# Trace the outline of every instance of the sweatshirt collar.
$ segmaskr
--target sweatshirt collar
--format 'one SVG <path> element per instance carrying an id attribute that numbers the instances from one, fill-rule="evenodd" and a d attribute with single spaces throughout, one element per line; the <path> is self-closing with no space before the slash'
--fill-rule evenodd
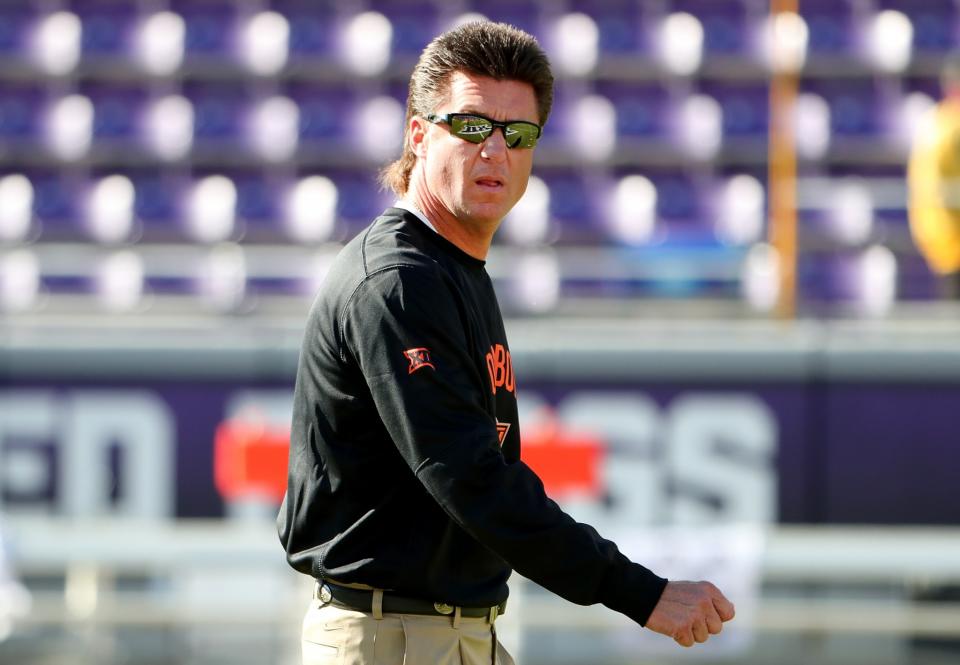
<path id="1" fill-rule="evenodd" d="M 395 202 L 394 207 L 405 210 L 415 215 L 419 219 L 431 230 L 439 235 L 438 231 L 422 212 L 411 202 L 401 199 Z"/>

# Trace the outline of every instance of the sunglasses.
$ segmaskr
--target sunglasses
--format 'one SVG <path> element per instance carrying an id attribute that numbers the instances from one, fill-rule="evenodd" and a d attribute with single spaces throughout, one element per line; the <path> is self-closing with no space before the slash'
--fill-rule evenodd
<path id="1" fill-rule="evenodd" d="M 500 122 L 490 119 L 478 114 L 466 113 L 452 113 L 443 115 L 430 114 L 426 116 L 427 120 L 435 124 L 443 123 L 448 125 L 452 134 L 468 142 L 479 144 L 486 140 L 497 127 L 501 128 L 508 148 L 534 148 L 542 132 L 542 126 L 526 121 L 516 121 Z"/>

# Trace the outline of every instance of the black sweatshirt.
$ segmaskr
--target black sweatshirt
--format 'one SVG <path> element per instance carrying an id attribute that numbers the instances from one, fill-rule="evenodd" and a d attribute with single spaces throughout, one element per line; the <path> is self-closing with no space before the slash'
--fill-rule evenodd
<path id="1" fill-rule="evenodd" d="M 602 603 L 644 624 L 667 582 L 624 556 L 590 526 L 577 523 L 548 498 L 538 477 L 521 461 L 515 378 L 498 303 L 483 261 L 470 257 L 407 211 L 391 207 L 342 250 L 321 287 L 309 315 L 296 380 L 287 493 L 278 518 L 279 533 L 291 566 L 307 575 L 350 583 L 361 583 L 436 602 L 467 606 L 492 606 L 506 600 L 511 568 L 576 604 Z"/>

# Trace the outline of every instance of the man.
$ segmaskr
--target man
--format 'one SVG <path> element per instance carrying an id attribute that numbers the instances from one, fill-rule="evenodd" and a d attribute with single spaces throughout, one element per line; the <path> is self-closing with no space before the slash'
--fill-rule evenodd
<path id="1" fill-rule="evenodd" d="M 910 195 L 910 225 L 916 244 L 930 267 L 941 278 L 941 296 L 951 300 L 960 299 L 960 53 L 955 53 L 948 57 L 942 69 L 941 80 L 944 97 L 918 132 L 909 163 L 908 176 Z"/>
<path id="2" fill-rule="evenodd" d="M 423 53 L 411 77 L 403 156 L 382 175 L 402 198 L 345 247 L 320 290 L 309 317 L 296 386 L 287 493 L 277 524 L 291 566 L 319 580 L 303 625 L 304 663 L 398 664 L 513 663 L 495 637 L 494 623 L 507 598 L 511 568 L 577 604 L 602 603 L 687 646 L 704 641 L 734 615 L 732 605 L 709 583 L 669 582 L 629 560 L 591 527 L 575 522 L 547 497 L 539 479 L 521 460 L 515 381 L 502 319 L 484 261 L 498 224 L 524 193 L 532 166 L 533 149 L 551 108 L 553 79 L 546 56 L 530 35 L 504 24 L 470 23 L 436 38 Z"/>

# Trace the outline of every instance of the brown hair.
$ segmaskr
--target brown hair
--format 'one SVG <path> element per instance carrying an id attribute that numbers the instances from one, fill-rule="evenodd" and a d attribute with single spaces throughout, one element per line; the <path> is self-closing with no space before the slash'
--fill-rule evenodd
<path id="1" fill-rule="evenodd" d="M 531 84 L 537 101 L 540 125 L 545 123 L 550 112 L 553 98 L 553 77 L 547 56 L 532 35 L 510 25 L 486 21 L 470 22 L 439 35 L 423 51 L 412 73 L 409 85 L 402 156 L 380 171 L 380 184 L 401 196 L 406 195 L 416 158 L 409 143 L 409 124 L 414 115 L 426 116 L 442 104 L 449 91 L 449 77 L 457 71 L 498 80 L 513 80 Z"/>

